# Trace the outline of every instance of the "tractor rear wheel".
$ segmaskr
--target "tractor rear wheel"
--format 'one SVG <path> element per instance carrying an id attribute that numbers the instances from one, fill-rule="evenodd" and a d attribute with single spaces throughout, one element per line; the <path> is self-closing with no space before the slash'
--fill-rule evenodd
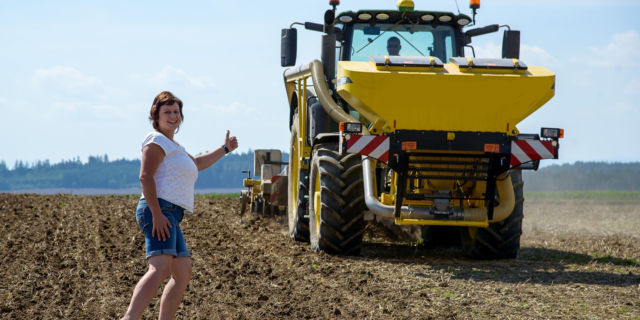
<path id="1" fill-rule="evenodd" d="M 291 131 L 290 149 L 288 171 L 288 201 L 287 210 L 288 227 L 291 238 L 297 241 L 304 242 L 309 242 L 309 220 L 307 214 L 307 200 L 305 196 L 308 194 L 308 172 L 300 167 L 298 162 L 301 150 L 298 150 L 298 116 L 296 112 L 294 116 Z"/>
<path id="2" fill-rule="evenodd" d="M 471 227 L 461 230 L 463 249 L 466 255 L 474 259 L 480 259 L 484 260 L 495 259 L 516 259 L 520 244 L 520 236 L 522 235 L 523 205 L 524 200 L 523 193 L 523 184 L 521 170 L 511 170 L 510 174 L 515 196 L 515 205 L 511 214 L 504 220 L 489 224 L 488 228 L 479 228 Z"/>
<path id="3" fill-rule="evenodd" d="M 311 167 L 309 201 L 309 225 L 311 245 L 313 251 L 323 251 L 331 254 L 356 255 L 360 254 L 365 223 L 364 218 L 364 194 L 361 155 L 355 154 L 338 154 L 338 143 L 323 143 L 314 147 Z"/>

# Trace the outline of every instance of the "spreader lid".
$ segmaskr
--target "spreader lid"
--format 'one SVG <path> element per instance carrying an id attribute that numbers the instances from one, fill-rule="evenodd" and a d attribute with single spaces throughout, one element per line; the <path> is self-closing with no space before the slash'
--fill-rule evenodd
<path id="1" fill-rule="evenodd" d="M 370 63 L 375 66 L 377 70 L 402 71 L 426 71 L 441 72 L 443 67 L 442 61 L 436 57 L 423 57 L 401 56 L 391 56 L 373 55 L 369 57 Z"/>
<path id="2" fill-rule="evenodd" d="M 528 68 L 525 63 L 517 59 L 507 59 L 485 58 L 471 58 L 459 57 L 453 58 L 449 58 L 450 63 L 458 67 L 460 72 L 472 72 L 475 70 L 476 72 L 493 73 L 504 73 L 505 71 L 513 73 L 524 73 Z"/>

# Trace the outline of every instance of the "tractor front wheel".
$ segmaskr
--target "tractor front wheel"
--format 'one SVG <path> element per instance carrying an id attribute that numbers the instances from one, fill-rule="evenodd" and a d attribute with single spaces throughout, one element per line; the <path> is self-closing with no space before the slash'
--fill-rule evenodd
<path id="1" fill-rule="evenodd" d="M 311 246 L 314 251 L 323 251 L 331 254 L 350 255 L 359 255 L 361 250 L 364 228 L 364 195 L 361 156 L 357 154 L 339 154 L 337 143 L 323 143 L 314 147 L 311 167 L 309 201 L 309 225 Z"/>
<path id="2" fill-rule="evenodd" d="M 300 152 L 298 145 L 298 116 L 296 112 L 293 119 L 293 124 L 291 130 L 291 135 L 289 161 L 288 170 L 288 197 L 287 214 L 288 226 L 290 237 L 294 240 L 302 242 L 309 242 L 309 220 L 307 214 L 307 200 L 305 196 L 308 194 L 308 172 L 301 167 L 299 162 Z"/>

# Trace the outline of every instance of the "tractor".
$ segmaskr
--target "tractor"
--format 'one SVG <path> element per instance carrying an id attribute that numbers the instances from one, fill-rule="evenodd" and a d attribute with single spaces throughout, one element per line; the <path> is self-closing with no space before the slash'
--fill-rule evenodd
<path id="1" fill-rule="evenodd" d="M 275 149 L 260 149 L 254 151 L 254 177 L 251 176 L 251 170 L 241 170 L 249 175 L 243 181 L 243 185 L 248 190 L 242 190 L 240 197 L 240 220 L 247 209 L 250 209 L 254 218 L 258 216 L 275 215 L 286 209 L 287 201 L 287 183 L 288 183 L 286 166 L 288 163 L 282 161 L 282 151 Z M 285 170 L 281 167 L 285 165 Z"/>
<path id="2" fill-rule="evenodd" d="M 383 219 L 390 219 L 397 225 L 418 225 L 424 234 L 444 234 L 458 239 L 466 256 L 476 259 L 515 259 L 519 250 L 523 216 L 523 191 L 522 170 L 537 170 L 541 159 L 558 159 L 559 140 L 565 134 L 561 128 L 541 128 L 540 134 L 521 133 L 516 126 L 551 99 L 555 91 L 555 74 L 545 67 L 528 65 L 520 59 L 520 31 L 498 24 L 475 28 L 479 0 L 470 0 L 471 15 L 417 10 L 412 0 L 399 0 L 395 9 L 369 9 L 336 13 L 340 0 L 331 0 L 323 23 L 295 22 L 281 31 L 281 66 L 288 67 L 283 74 L 289 108 L 289 124 L 291 132 L 288 172 L 287 218 L 290 237 L 296 241 L 309 242 L 313 250 L 339 255 L 358 255 L 361 251 L 367 210 Z M 297 32 L 296 26 L 321 33 L 320 59 L 296 66 Z M 465 47 L 470 47 L 474 37 L 496 32 L 503 28 L 502 57 L 465 57 Z"/>

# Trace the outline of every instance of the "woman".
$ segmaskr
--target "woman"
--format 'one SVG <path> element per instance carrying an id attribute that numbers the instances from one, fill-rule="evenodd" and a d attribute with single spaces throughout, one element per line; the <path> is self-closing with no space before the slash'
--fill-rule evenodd
<path id="1" fill-rule="evenodd" d="M 238 145 L 236 138 L 230 136 L 227 130 L 224 144 L 215 150 L 194 158 L 175 140 L 174 136 L 184 119 L 182 111 L 183 103 L 170 92 L 164 91 L 156 96 L 151 107 L 149 120 L 153 123 L 154 131 L 148 134 L 142 144 L 142 157 L 140 175 L 142 194 L 136 213 L 137 222 L 145 235 L 146 255 L 150 267 L 135 287 L 131 302 L 124 319 L 139 319 L 161 285 L 167 277 L 171 276 L 161 298 L 159 319 L 173 319 L 191 277 L 192 269 L 190 255 L 179 224 L 185 214 L 193 214 L 194 196 L 194 187 L 199 171 L 209 167 L 226 154 L 236 149 Z"/>

